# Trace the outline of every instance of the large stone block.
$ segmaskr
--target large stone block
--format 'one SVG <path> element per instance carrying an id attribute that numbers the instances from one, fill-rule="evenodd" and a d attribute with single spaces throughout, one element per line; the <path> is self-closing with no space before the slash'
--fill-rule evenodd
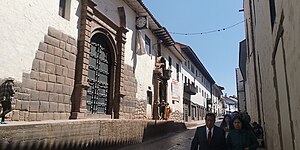
<path id="1" fill-rule="evenodd" d="M 39 111 L 39 107 L 40 105 L 39 101 L 30 101 L 29 110 L 31 112 L 38 112 Z"/>
<path id="2" fill-rule="evenodd" d="M 26 78 L 24 79 L 22 85 L 23 83 L 23 87 L 28 88 L 34 90 L 36 89 L 36 80 L 33 80 L 31 79 Z"/>
<path id="3" fill-rule="evenodd" d="M 61 118 L 61 114 L 59 113 L 53 113 L 53 119 L 56 120 L 60 120 Z"/>
<path id="4" fill-rule="evenodd" d="M 54 92 L 54 83 L 47 82 L 49 83 L 47 83 L 47 87 L 46 91 L 52 93 L 50 92 Z"/>
<path id="5" fill-rule="evenodd" d="M 28 119 L 28 112 L 26 111 L 19 111 L 19 120 L 22 121 L 26 121 L 24 120 Z"/>
<path id="6" fill-rule="evenodd" d="M 66 111 L 65 106 L 65 104 L 59 103 L 58 106 L 58 112 L 65 112 Z"/>
<path id="7" fill-rule="evenodd" d="M 63 33 L 62 35 L 62 39 L 61 40 L 65 42 L 69 41 L 68 40 L 68 35 L 67 35 Z"/>
<path id="8" fill-rule="evenodd" d="M 56 65 L 56 70 L 55 68 L 56 72 L 56 75 L 60 75 L 61 76 L 63 71 L 63 67 L 59 65 Z"/>
<path id="9" fill-rule="evenodd" d="M 53 55 L 54 55 L 55 49 L 55 47 L 51 45 L 48 45 L 47 48 L 47 53 Z M 45 59 L 46 59 L 46 58 L 45 57 Z"/>
<path id="10" fill-rule="evenodd" d="M 55 50 L 54 55 L 60 57 L 62 57 L 63 50 L 59 48 L 55 48 Z"/>
<path id="11" fill-rule="evenodd" d="M 68 60 L 64 59 L 66 58 L 61 58 L 61 64 L 62 66 L 67 68 L 68 66 Z"/>
<path id="12" fill-rule="evenodd" d="M 45 72 L 46 68 L 46 62 L 41 60 L 40 62 L 39 60 L 39 71 L 41 72 Z"/>
<path id="13" fill-rule="evenodd" d="M 77 52 L 78 50 L 76 46 L 72 46 L 71 51 L 72 54 L 77 55 Z"/>
<path id="14" fill-rule="evenodd" d="M 68 69 L 69 68 L 65 67 L 63 69 L 63 76 L 66 77 L 68 76 Z"/>
<path id="15" fill-rule="evenodd" d="M 49 74 L 48 77 L 48 81 L 54 83 L 56 83 L 56 75 Z"/>
<path id="16" fill-rule="evenodd" d="M 68 69 L 68 78 L 74 79 L 75 77 L 75 70 L 73 69 Z"/>
<path id="17" fill-rule="evenodd" d="M 63 50 L 65 49 L 65 47 L 66 43 L 64 41 L 60 41 L 60 43 L 59 48 Z"/>
<path id="18" fill-rule="evenodd" d="M 49 102 L 45 102 L 41 101 L 40 103 L 39 112 L 49 112 L 50 103 Z"/>
<path id="19" fill-rule="evenodd" d="M 59 40 L 62 40 L 63 33 L 61 31 L 54 29 L 56 28 L 50 27 L 48 29 L 48 35 Z"/>
<path id="20" fill-rule="evenodd" d="M 40 60 L 36 59 L 34 59 L 32 65 L 32 70 L 34 71 L 38 71 L 39 69 L 39 64 Z"/>
<path id="21" fill-rule="evenodd" d="M 29 109 L 29 101 L 21 101 L 21 110 L 28 111 Z"/>
<path id="22" fill-rule="evenodd" d="M 64 96 L 64 102 L 62 103 L 66 104 L 70 104 L 71 100 L 71 96 L 65 95 Z"/>
<path id="23" fill-rule="evenodd" d="M 63 90 L 62 88 L 63 93 L 62 94 L 68 95 L 69 94 L 70 88 L 68 85 L 63 85 Z"/>
<path id="24" fill-rule="evenodd" d="M 61 120 L 68 120 L 70 116 L 70 113 L 60 113 L 61 117 L 60 116 Z"/>
<path id="25" fill-rule="evenodd" d="M 44 52 L 48 51 L 47 50 L 47 44 L 43 42 L 40 42 L 39 45 L 38 49 Z"/>
<path id="26" fill-rule="evenodd" d="M 17 110 L 13 110 L 12 113 L 12 121 L 19 121 L 19 112 L 21 111 Z"/>
<path id="27" fill-rule="evenodd" d="M 76 62 L 73 61 L 69 61 L 68 66 L 69 68 L 74 69 L 75 69 L 76 65 Z"/>
<path id="28" fill-rule="evenodd" d="M 57 112 L 58 108 L 58 103 L 54 102 L 50 102 L 50 105 L 49 112 Z"/>
<path id="29" fill-rule="evenodd" d="M 36 120 L 39 121 L 44 120 L 44 116 L 43 118 L 44 114 L 45 113 L 36 113 Z"/>
<path id="30" fill-rule="evenodd" d="M 69 104 L 64 104 L 65 106 L 65 112 L 71 112 L 71 105 Z"/>
<path id="31" fill-rule="evenodd" d="M 30 112 L 28 118 L 29 121 L 36 121 L 37 119 L 37 113 L 34 113 Z"/>
<path id="32" fill-rule="evenodd" d="M 23 101 L 17 100 L 16 99 L 15 108 L 15 109 L 20 110 L 21 108 L 21 102 Z"/>
<path id="33" fill-rule="evenodd" d="M 53 113 L 44 113 L 44 117 L 43 115 L 44 118 L 42 119 L 47 120 L 54 120 L 54 117 Z"/>
<path id="34" fill-rule="evenodd" d="M 58 101 L 59 103 L 63 103 L 64 101 L 64 95 L 62 94 L 58 94 Z"/>
<path id="35" fill-rule="evenodd" d="M 37 81 L 37 84 L 36 89 L 40 91 L 46 91 L 46 82 L 42 81 Z"/>
<path id="36" fill-rule="evenodd" d="M 41 72 L 40 71 L 38 80 L 47 82 L 48 80 L 48 74 L 46 73 Z"/>
<path id="37" fill-rule="evenodd" d="M 50 93 L 49 96 L 49 101 L 52 102 L 58 102 L 58 94 L 56 93 Z"/>
<path id="38" fill-rule="evenodd" d="M 54 56 L 54 64 L 56 65 L 60 65 L 61 63 L 61 58 L 58 56 Z"/>
<path id="39" fill-rule="evenodd" d="M 32 90 L 30 94 L 30 97 L 31 101 L 35 101 L 39 100 L 39 91 L 33 90 Z"/>
<path id="40" fill-rule="evenodd" d="M 77 45 L 76 42 L 75 38 L 74 38 L 70 36 L 69 37 L 67 43 L 71 43 L 69 44 L 76 46 Z"/>
<path id="41" fill-rule="evenodd" d="M 46 65 L 46 73 L 53 74 L 55 74 L 55 70 L 54 57 L 53 58 L 53 62 L 52 63 L 48 63 L 47 61 Z"/>
<path id="42" fill-rule="evenodd" d="M 65 50 L 68 52 L 70 52 L 72 47 L 70 44 L 66 44 Z"/>
<path id="43" fill-rule="evenodd" d="M 61 76 L 57 76 L 57 83 L 62 84 L 64 84 L 65 79 L 64 78 L 66 77 Z"/>
<path id="44" fill-rule="evenodd" d="M 59 40 L 54 38 L 47 35 L 45 35 L 44 39 L 45 43 L 49 44 L 56 47 L 59 47 Z"/>
<path id="45" fill-rule="evenodd" d="M 44 54 L 46 54 L 42 51 L 38 50 L 36 53 L 36 54 L 35 58 L 40 60 L 44 60 Z"/>
<path id="46" fill-rule="evenodd" d="M 47 53 L 45 53 L 45 61 L 47 62 L 54 63 L 54 55 Z"/>
<path id="47" fill-rule="evenodd" d="M 67 78 L 65 78 L 65 84 L 69 86 L 72 86 L 73 84 L 73 79 Z"/>
<path id="48" fill-rule="evenodd" d="M 62 84 L 57 84 L 53 85 L 55 86 L 54 92 L 57 93 L 62 94 L 63 93 L 62 90 Z"/>
<path id="49" fill-rule="evenodd" d="M 63 51 L 63 56 L 62 57 L 68 60 L 69 60 L 69 52 L 65 51 Z"/>
<path id="50" fill-rule="evenodd" d="M 69 55 L 69 60 L 73 62 L 77 61 L 76 60 L 76 55 L 72 54 Z"/>
<path id="51" fill-rule="evenodd" d="M 48 101 L 49 97 L 49 92 L 45 92 L 41 91 L 39 93 L 39 100 L 44 101 Z"/>

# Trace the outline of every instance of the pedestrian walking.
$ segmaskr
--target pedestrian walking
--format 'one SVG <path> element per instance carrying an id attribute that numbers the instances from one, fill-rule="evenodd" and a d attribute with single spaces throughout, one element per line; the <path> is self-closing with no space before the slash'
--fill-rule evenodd
<path id="1" fill-rule="evenodd" d="M 260 124 L 256 123 L 258 122 L 253 122 L 252 125 L 252 129 L 254 133 L 257 138 L 259 145 L 259 147 L 264 147 L 264 142 L 263 138 L 264 134 L 263 133 L 263 129 Z"/>
<path id="2" fill-rule="evenodd" d="M 207 113 L 205 117 L 205 126 L 202 126 L 197 128 L 193 139 L 191 145 L 191 150 L 226 150 L 226 146 L 225 133 L 223 129 L 214 125 L 215 123 L 216 118 L 215 114 L 211 113 Z"/>
<path id="3" fill-rule="evenodd" d="M 168 120 L 170 116 L 170 114 L 172 111 L 170 107 L 168 102 L 167 101 L 165 108 L 165 119 Z"/>
<path id="4" fill-rule="evenodd" d="M 231 129 L 232 131 L 233 127 L 231 123 L 231 118 L 229 114 L 225 114 L 227 115 L 224 115 L 224 117 L 220 126 L 225 132 L 225 137 L 226 139 L 228 135 Z"/>
<path id="5" fill-rule="evenodd" d="M 12 109 L 11 102 L 15 93 L 14 90 L 13 85 L 14 87 L 14 79 L 10 78 L 5 81 L 5 82 L 1 84 L 0 89 L 0 99 L 2 107 L 2 112 L 0 116 L 1 118 L 1 124 L 6 124 L 5 119 L 5 115 L 9 113 Z"/>
<path id="6" fill-rule="evenodd" d="M 246 129 L 243 126 L 243 121 L 241 117 L 240 116 L 236 116 L 233 120 L 234 129 L 231 131 L 229 133 L 227 137 L 227 150 L 256 150 L 258 146 L 258 142 L 256 137 L 253 133 L 252 130 Z"/>
<path id="7" fill-rule="evenodd" d="M 159 104 L 160 112 L 160 119 L 163 120 L 165 119 L 165 109 L 166 105 L 165 100 L 161 100 L 163 101 Z"/>

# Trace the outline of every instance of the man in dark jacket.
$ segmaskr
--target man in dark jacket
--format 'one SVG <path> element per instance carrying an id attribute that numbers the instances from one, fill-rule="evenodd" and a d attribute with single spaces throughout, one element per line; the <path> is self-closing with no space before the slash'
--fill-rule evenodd
<path id="1" fill-rule="evenodd" d="M 215 126 L 215 114 L 211 113 L 207 113 L 205 117 L 205 121 L 206 125 L 197 128 L 191 145 L 191 150 L 226 150 L 226 146 L 225 135 L 224 130 L 219 127 Z"/>
<path id="2" fill-rule="evenodd" d="M 14 84 L 14 79 L 10 78 L 5 81 L 5 82 L 1 84 L 0 89 L 0 101 L 3 109 L 1 114 L 0 115 L 1 119 L 2 117 L 0 124 L 6 124 L 5 119 L 5 115 L 11 111 L 12 109 L 11 102 L 15 93 L 14 90 L 13 86 Z"/>

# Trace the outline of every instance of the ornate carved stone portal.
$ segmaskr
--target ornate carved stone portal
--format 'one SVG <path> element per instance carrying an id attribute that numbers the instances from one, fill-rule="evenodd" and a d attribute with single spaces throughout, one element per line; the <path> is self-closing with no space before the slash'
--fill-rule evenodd
<path id="1" fill-rule="evenodd" d="M 155 67 L 153 71 L 154 92 L 154 96 L 153 111 L 153 118 L 154 120 L 158 120 L 159 118 L 159 111 L 158 107 L 161 102 L 162 104 L 162 100 L 164 100 L 166 102 L 167 102 L 168 94 L 167 96 L 168 82 L 166 82 L 170 79 L 171 75 L 171 70 L 167 69 L 166 68 L 166 63 L 165 59 L 161 56 L 158 56 L 156 60 Z"/>

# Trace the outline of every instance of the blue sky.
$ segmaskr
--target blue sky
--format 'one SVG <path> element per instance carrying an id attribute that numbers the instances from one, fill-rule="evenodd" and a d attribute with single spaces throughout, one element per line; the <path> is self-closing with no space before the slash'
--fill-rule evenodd
<path id="1" fill-rule="evenodd" d="M 204 32 L 224 28 L 235 24 L 244 20 L 243 13 L 238 11 L 243 8 L 243 0 L 204 0 L 206 1 L 198 0 L 143 0 L 144 3 L 162 26 L 166 27 L 169 32 L 180 32 L 187 33 Z M 222 85 L 225 89 L 222 93 L 229 95 L 236 95 L 235 68 L 238 68 L 238 60 L 239 42 L 245 38 L 244 31 L 244 22 L 227 30 L 208 34 L 186 36 L 174 34 L 171 35 L 175 41 L 188 45 L 192 48 L 218 85 Z"/>

